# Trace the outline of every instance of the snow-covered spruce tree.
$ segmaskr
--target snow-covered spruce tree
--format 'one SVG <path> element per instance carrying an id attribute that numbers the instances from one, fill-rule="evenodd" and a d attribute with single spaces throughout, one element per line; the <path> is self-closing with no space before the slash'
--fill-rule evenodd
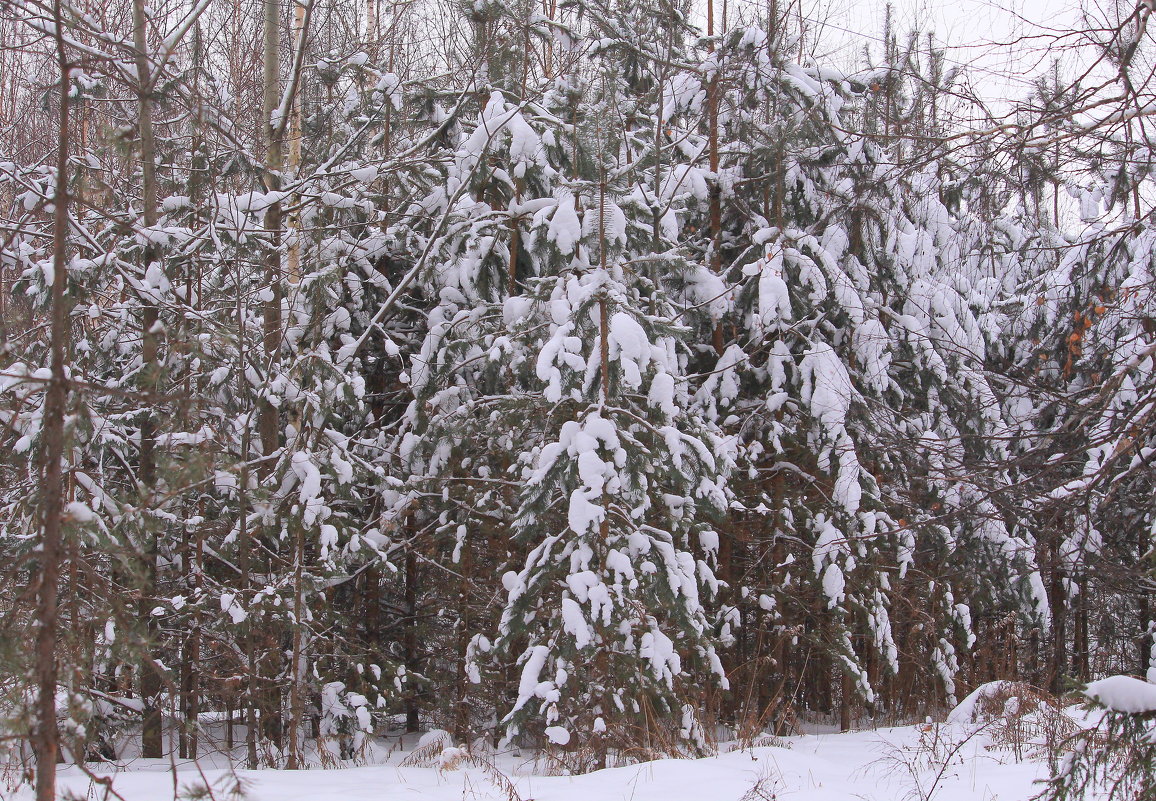
<path id="1" fill-rule="evenodd" d="M 641 312 L 640 282 L 632 287 L 602 267 L 589 273 L 542 280 L 541 295 L 506 304 L 514 329 L 532 327 L 542 338 L 533 371 L 545 385 L 533 400 L 544 418 L 538 442 L 518 457 L 526 487 L 520 494 L 515 536 L 531 549 L 522 568 L 504 577 L 509 597 L 497 646 L 508 651 L 524 648 L 518 696 L 509 716 L 510 732 L 544 730 L 551 742 L 593 747 L 596 764 L 605 764 L 608 747 L 625 753 L 645 742 L 660 751 L 675 745 L 665 728 L 676 722 L 681 738 L 701 745 L 698 718 L 705 688 L 714 681 L 725 683 L 702 602 L 715 581 L 705 558 L 718 547 L 711 525 L 726 509 L 725 477 L 730 459 L 723 442 L 687 405 L 671 311 L 656 293 L 649 300 L 661 314 Z"/>
<path id="2" fill-rule="evenodd" d="M 675 286 L 697 322 L 698 342 L 713 341 L 713 349 L 700 348 L 695 365 L 704 377 L 696 398 L 706 414 L 742 437 L 748 468 L 734 484 L 748 511 L 735 515 L 732 536 L 725 536 L 721 574 L 736 586 L 731 618 L 774 636 L 742 635 L 743 648 L 767 648 L 785 686 L 796 636 L 804 630 L 850 681 L 844 686 L 843 723 L 849 724 L 848 690 L 871 702 L 884 681 L 934 682 L 945 697 L 954 692 L 955 652 L 971 643 L 968 603 L 983 596 L 973 583 L 950 584 L 962 562 L 994 567 L 1007 578 L 990 582 L 1020 608 L 1030 609 L 1030 551 L 1008 534 L 995 508 L 965 517 L 981 494 L 969 488 L 962 465 L 985 457 L 986 438 L 1003 432 L 998 405 L 981 367 L 985 342 L 962 285 L 952 274 L 960 258 L 952 216 L 938 199 L 938 178 L 928 170 L 895 171 L 885 153 L 868 139 L 845 132 L 841 116 L 870 90 L 867 82 L 834 71 L 796 66 L 769 49 L 766 33 L 752 27 L 731 32 L 702 67 L 719 85 L 720 167 L 704 170 L 712 131 L 700 110 L 706 88 L 688 77 L 673 97 L 671 129 L 695 160 L 675 169 L 668 200 L 689 245 L 704 254 Z M 896 642 L 890 616 L 912 602 L 920 611 L 920 625 L 902 625 L 906 641 Z M 710 192 L 721 192 L 724 210 L 717 224 L 710 217 Z M 814 691 L 823 681 L 812 659 L 807 685 Z M 765 697 L 755 719 L 781 699 Z M 742 658 L 744 664 L 766 666 L 769 660 Z M 914 657 L 901 666 L 900 649 Z"/>
<path id="3" fill-rule="evenodd" d="M 1033 679 L 1059 693 L 1073 678 L 1086 679 L 1099 670 L 1146 672 L 1151 654 L 1149 599 L 1145 586 L 1134 578 L 1151 570 L 1146 562 L 1152 521 L 1150 470 L 1142 453 L 1152 444 L 1145 433 L 1150 415 L 1152 330 L 1152 235 L 1140 199 L 1150 181 L 1150 148 L 1137 146 L 1131 124 L 1104 111 L 1077 123 L 1069 112 L 1085 89 L 1079 82 L 1065 87 L 1057 67 L 1021 105 L 1021 118 L 1035 125 L 1032 145 L 1013 135 L 1003 146 L 1004 179 L 991 194 L 998 213 L 988 213 L 966 233 L 973 244 L 970 257 L 988 283 L 989 368 L 997 375 L 1010 435 L 1006 460 L 1009 488 L 995 495 L 1022 537 L 1035 545 L 1050 624 L 1037 639 L 1042 659 Z M 1138 661 L 1107 661 L 1127 652 Z"/>
<path id="4" fill-rule="evenodd" d="M 1047 573 L 1048 600 L 1053 619 L 1046 681 L 1061 690 L 1067 676 L 1088 677 L 1095 649 L 1088 630 L 1096 625 L 1096 608 L 1111 608 L 1113 616 L 1136 622 L 1137 631 L 1151 632 L 1147 594 L 1118 591 L 1132 583 L 1123 577 L 1147 575 L 1155 510 L 1151 503 L 1151 472 L 1144 454 L 1152 443 L 1147 433 L 1153 413 L 1153 333 L 1148 322 L 1153 316 L 1153 232 L 1148 224 L 1105 218 L 1095 199 L 1101 192 L 1094 186 L 1079 190 L 1090 218 L 1074 235 L 1054 265 L 1021 283 L 1016 304 L 1008 306 L 1009 328 L 1016 332 L 1008 373 L 1014 384 L 1008 400 L 1020 427 L 1031 432 L 1022 443 L 1019 471 L 1024 477 L 1023 525 L 1033 532 Z M 1136 648 L 1140 673 L 1150 668 L 1151 639 Z"/>
<path id="5" fill-rule="evenodd" d="M 462 741 L 483 727 L 501 705 L 499 686 L 475 687 L 468 666 L 471 642 L 480 631 L 492 631 L 498 621 L 490 577 L 504 571 L 509 547 L 502 534 L 512 520 L 501 485 L 473 476 L 473 462 L 501 472 L 510 452 L 490 430 L 480 437 L 469 429 L 428 431 L 429 420 L 456 391 L 470 396 L 503 393 L 501 379 L 469 387 L 471 375 L 486 365 L 468 365 L 448 388 L 429 383 L 429 362 L 446 358 L 441 351 L 473 347 L 466 318 L 488 314 L 507 294 L 520 292 L 523 282 L 541 272 L 540 260 L 526 248 L 526 235 L 534 221 L 557 206 L 555 179 L 569 157 L 561 123 L 574 97 L 565 83 L 526 74 L 526 62 L 517 70 L 479 69 L 473 73 L 478 90 L 447 109 L 436 103 L 432 115 L 442 132 L 431 144 L 438 170 L 427 169 L 416 198 L 390 228 L 391 234 L 416 242 L 422 255 L 411 268 L 418 271 L 408 302 L 428 308 L 426 342 L 412 351 L 411 388 L 418 399 L 404 415 L 400 472 L 413 478 L 410 488 L 399 494 L 392 513 L 396 538 L 406 551 L 405 592 L 410 604 L 416 600 L 412 584 L 422 584 L 427 662 L 421 669 L 435 682 L 454 689 L 438 696 L 430 715 Z M 501 19 L 469 17 L 474 22 L 502 32 L 521 48 L 520 63 L 534 58 L 544 32 L 497 8 L 486 7 Z M 454 457 L 426 460 L 426 442 L 437 451 L 448 448 Z M 406 652 L 412 651 L 414 622 L 406 636 Z M 415 559 L 419 553 L 430 558 L 422 565 Z M 410 454 L 415 437 L 423 444 Z"/>
<path id="6" fill-rule="evenodd" d="M 591 82 L 574 75 L 544 81 L 540 100 L 530 93 L 518 108 L 505 92 L 493 92 L 478 121 L 466 124 L 449 176 L 459 198 L 446 226 L 444 263 L 433 267 L 429 280 L 442 301 L 430 315 L 430 335 L 414 363 L 413 384 L 417 398 L 408 416 L 401 452 L 413 480 L 399 508 L 418 506 L 439 517 L 430 521 L 456 574 L 473 576 L 480 567 L 523 566 L 544 536 L 541 525 L 525 518 L 526 497 L 506 476 L 525 467 L 512 462 L 513 450 L 543 448 L 567 419 L 579 426 L 588 413 L 566 408 L 546 414 L 546 396 L 534 369 L 546 332 L 541 303 L 552 292 L 563 292 L 574 268 L 589 270 L 590 254 L 601 243 L 609 257 L 629 263 L 617 303 L 643 303 L 650 315 L 663 303 L 651 287 L 638 296 L 636 286 L 650 286 L 640 273 L 660 268 L 669 256 L 654 251 L 654 243 L 667 241 L 654 213 L 661 209 L 650 187 L 649 156 L 635 175 L 618 171 L 610 188 L 599 188 L 599 159 L 610 159 L 607 171 L 636 165 L 631 148 L 650 148 L 648 129 L 638 135 L 628 120 L 623 134 L 620 101 L 636 102 L 615 92 L 610 65 Z M 627 745 L 633 739 L 620 711 L 604 707 L 602 717 L 612 733 L 593 737 L 590 718 L 574 732 L 574 742 L 597 742 L 604 760 L 606 747 Z M 462 676 L 481 682 L 491 642 L 478 635 L 459 639 Z M 512 719 L 532 733 L 540 733 L 547 710 L 516 695 L 491 707 L 499 710 L 513 700 L 519 709 Z M 501 661 L 522 653 L 523 634 L 508 607 L 504 616 L 516 624 L 500 640 Z M 538 310 L 514 333 L 519 318 L 507 319 L 526 286 L 537 300 L 526 307 Z M 638 25 L 616 25 L 603 16 L 591 24 L 636 37 Z M 462 584 L 456 626 L 466 626 L 470 591 Z M 612 38 L 602 38 L 606 66 L 622 54 Z M 501 541 L 503 528 L 525 529 L 512 544 Z M 453 717 L 456 736 L 464 736 L 461 701 Z M 518 595 L 518 604 L 536 603 L 533 594 Z M 557 610 L 540 625 L 560 625 Z M 563 714 L 579 715 L 569 698 Z M 544 627 L 534 635 L 547 640 L 554 636 Z M 627 711 L 636 725 L 645 712 Z M 547 481 L 535 493 L 556 492 Z M 630 50 L 629 59 L 654 57 Z M 571 335 L 565 346 L 573 351 L 578 340 Z M 639 73 L 633 79 L 644 83 L 651 79 Z M 677 376 L 673 362 L 665 370 Z"/>
<path id="7" fill-rule="evenodd" d="M 725 448 L 697 417 L 685 412 L 685 388 L 678 379 L 677 329 L 661 317 L 638 311 L 639 296 L 604 269 L 533 281 L 532 291 L 489 310 L 463 311 L 442 334 L 444 346 L 414 377 L 420 399 L 429 398 L 421 437 L 409 437 L 409 459 L 429 476 L 460 474 L 446 486 L 446 498 L 470 497 L 475 519 L 459 516 L 459 555 L 470 532 L 462 530 L 496 511 L 513 515 L 514 547 L 527 555 L 521 569 L 506 574 L 508 599 L 496 648 L 522 662 L 518 694 L 508 719 L 511 733 L 546 734 L 554 743 L 593 746 L 602 762 L 608 748 L 627 749 L 642 742 L 665 743 L 663 718 L 680 720 L 684 736 L 697 738 L 695 692 L 718 666 L 699 595 L 712 583 L 709 566 L 692 554 L 713 548 L 712 533 L 702 524 L 726 507 L 721 481 L 728 463 Z M 490 644 L 477 637 L 472 648 L 480 661 Z M 502 382 L 502 392 L 473 393 L 490 382 Z"/>

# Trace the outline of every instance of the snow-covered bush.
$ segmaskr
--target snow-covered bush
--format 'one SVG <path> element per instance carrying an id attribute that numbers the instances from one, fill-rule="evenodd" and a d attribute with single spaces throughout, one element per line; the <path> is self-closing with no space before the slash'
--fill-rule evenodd
<path id="1" fill-rule="evenodd" d="M 364 695 L 348 690 L 343 682 L 328 682 L 322 686 L 320 696 L 319 749 L 331 759 L 352 760 L 363 754 L 367 739 L 374 732 L 374 720 L 373 707 Z"/>
<path id="2" fill-rule="evenodd" d="M 1052 775 L 1045 790 L 1037 797 L 1042 801 L 1083 801 L 1094 796 L 1109 801 L 1145 801 L 1156 797 L 1156 685 L 1133 677 L 1117 675 L 1089 683 L 1083 690 L 1096 723 L 1066 740 L 1054 761 Z"/>
<path id="3" fill-rule="evenodd" d="M 992 749 L 1011 751 L 1017 760 L 1051 756 L 1064 741 L 1078 730 L 1078 724 L 1068 712 L 1062 700 L 1044 690 L 1022 681 L 1003 680 L 986 683 L 975 689 L 949 714 L 947 720 L 952 723 L 977 725 L 983 727 Z"/>

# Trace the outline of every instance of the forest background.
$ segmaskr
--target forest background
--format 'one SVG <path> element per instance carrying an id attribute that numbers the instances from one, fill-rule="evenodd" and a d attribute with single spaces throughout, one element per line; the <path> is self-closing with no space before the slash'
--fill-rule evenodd
<path id="1" fill-rule="evenodd" d="M 105 757 L 118 733 L 132 731 L 144 756 L 197 757 L 211 719 L 247 765 L 302 767 L 339 741 L 341 759 L 382 728 L 445 727 L 460 744 L 485 739 L 549 747 L 574 771 L 709 749 L 722 726 L 747 739 L 823 719 L 848 729 L 869 720 L 922 720 L 990 679 L 1018 679 L 1058 696 L 1095 677 L 1152 670 L 1154 340 L 1152 190 L 1153 52 L 1147 3 L 1084 8 L 1070 27 L 1038 28 L 1008 44 L 1018 75 L 950 56 L 929 31 L 900 29 L 888 8 L 870 24 L 856 62 L 827 63 L 816 10 L 785 2 L 618 0 L 43 2 L 7 0 L 0 8 L 0 475 L 3 746 L 17 765 Z M 52 770 L 38 770 L 38 790 L 50 798 Z"/>

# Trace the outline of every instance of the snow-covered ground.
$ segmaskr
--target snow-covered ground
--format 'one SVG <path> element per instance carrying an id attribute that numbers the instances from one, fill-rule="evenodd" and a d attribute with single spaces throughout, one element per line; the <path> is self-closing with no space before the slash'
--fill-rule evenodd
<path id="1" fill-rule="evenodd" d="M 1046 763 L 1024 751 L 1018 760 L 1013 750 L 995 745 L 986 731 L 977 733 L 974 725 L 955 723 L 781 738 L 776 745 L 734 751 L 723 745 L 720 755 L 694 760 L 662 760 L 575 776 L 543 776 L 543 766 L 528 754 L 503 753 L 469 765 L 448 758 L 427 767 L 402 766 L 413 743 L 379 757 L 384 764 L 338 769 L 233 771 L 177 762 L 175 778 L 169 762 L 137 760 L 116 773 L 103 768 L 100 775 L 112 775 L 114 791 L 126 801 L 159 801 L 176 797 L 198 797 L 196 787 L 210 783 L 216 801 L 231 799 L 238 782 L 251 801 L 492 801 L 763 801 L 797 799 L 808 801 L 1027 801 L 1042 789 L 1035 782 L 1047 775 Z M 60 769 L 61 793 L 84 799 L 102 799 L 102 790 L 73 766 Z"/>

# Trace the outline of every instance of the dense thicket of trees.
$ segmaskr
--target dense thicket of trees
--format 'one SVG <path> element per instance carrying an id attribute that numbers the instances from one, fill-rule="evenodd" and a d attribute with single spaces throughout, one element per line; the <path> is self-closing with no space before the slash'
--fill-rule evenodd
<path id="1" fill-rule="evenodd" d="M 571 770 L 706 748 L 724 723 L 740 736 L 789 731 L 799 718 L 902 719 L 932 714 L 983 680 L 1016 677 L 1062 692 L 1073 679 L 1152 669 L 1156 612 L 1151 606 L 1156 330 L 1146 9 L 1119 16 L 997 118 L 928 38 L 891 29 L 858 72 L 813 62 L 796 10 L 773 3 L 697 8 L 685 0 L 499 0 L 342 3 L 6 0 L 0 20 L 0 440 L 0 551 L 7 591 L 0 604 L 0 746 L 16 759 L 28 737 L 40 759 L 108 757 L 116 732 L 132 731 L 146 757 L 236 747 L 250 765 L 301 766 L 319 752 L 345 758 L 382 725 L 445 727 L 459 743 L 484 737 L 550 746 Z"/>

